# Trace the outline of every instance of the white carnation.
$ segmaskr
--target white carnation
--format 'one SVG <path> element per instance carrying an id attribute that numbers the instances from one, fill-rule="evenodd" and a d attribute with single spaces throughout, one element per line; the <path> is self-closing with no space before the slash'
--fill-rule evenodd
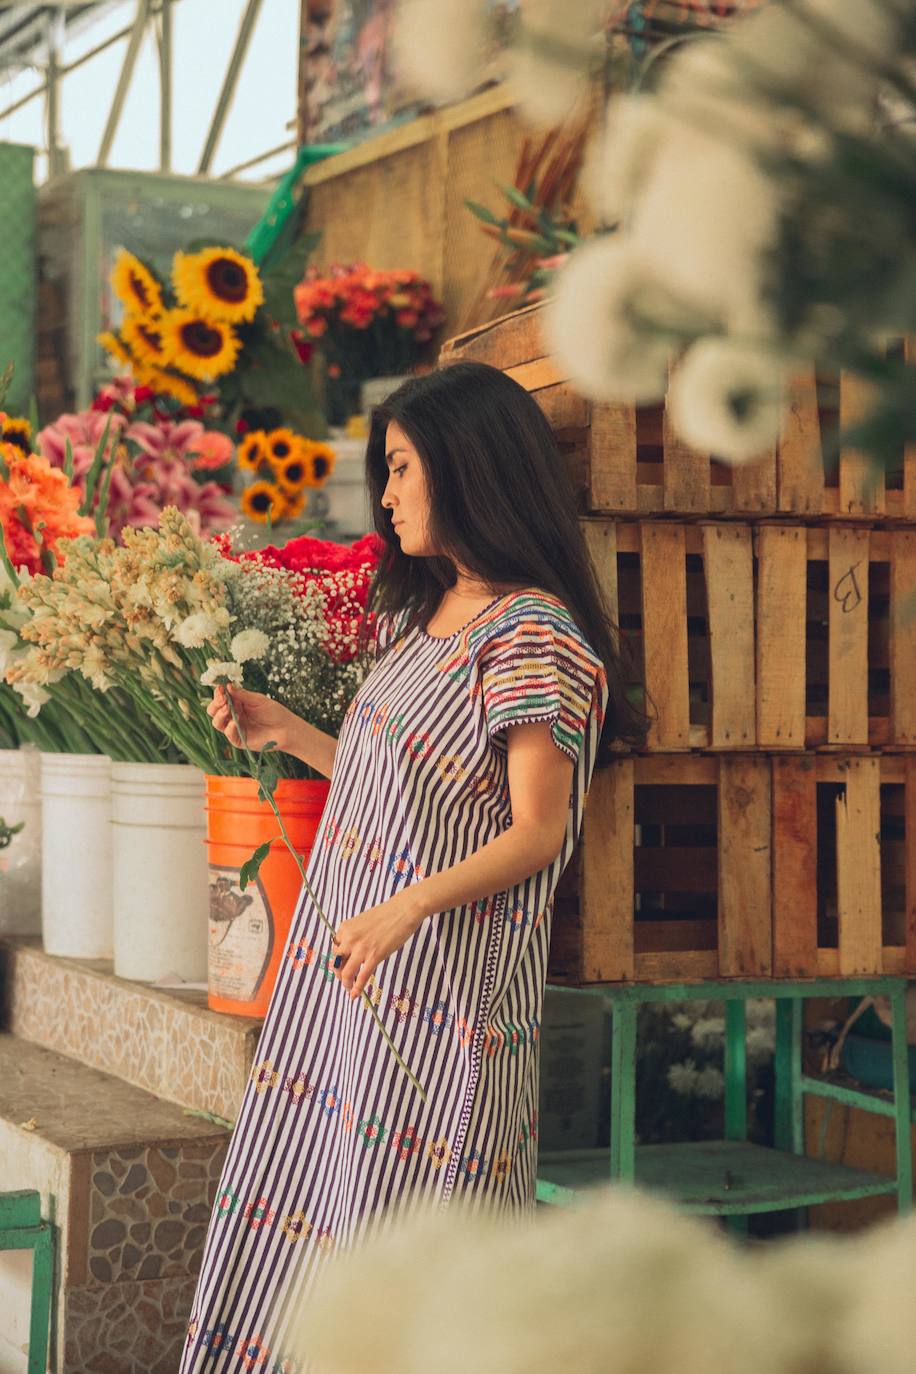
<path id="1" fill-rule="evenodd" d="M 642 267 L 627 236 L 616 234 L 593 238 L 573 251 L 558 272 L 556 294 L 547 304 L 544 326 L 550 349 L 584 394 L 600 399 L 645 402 L 658 400 L 666 394 L 668 357 L 681 338 L 702 332 L 706 324 L 657 283 Z"/>
<path id="2" fill-rule="evenodd" d="M 693 448 L 732 463 L 752 462 L 770 451 L 778 439 L 781 421 L 784 373 L 776 355 L 758 346 L 743 344 L 727 338 L 709 338 L 693 344 L 673 376 L 668 401 L 672 423 L 682 438 Z"/>
<path id="3" fill-rule="evenodd" d="M 578 0 L 572 5 L 566 0 L 525 0 L 520 31 L 508 54 L 508 71 L 514 94 L 523 116 L 543 127 L 552 128 L 566 121 L 589 93 L 589 74 L 601 65 L 605 55 L 605 42 L 601 23 L 607 7 L 606 0 Z"/>
<path id="4" fill-rule="evenodd" d="M 223 627 L 215 615 L 200 611 L 191 615 L 178 624 L 173 633 L 173 637 L 184 647 L 192 649 L 200 647 L 217 639 Z"/>
<path id="5" fill-rule="evenodd" d="M 236 662 L 223 662 L 209 659 L 207 669 L 199 676 L 203 686 L 216 686 L 218 681 L 226 680 L 241 687 L 243 679 L 243 671 L 241 665 Z"/>
<path id="6" fill-rule="evenodd" d="M 261 630 L 254 628 L 250 628 L 237 633 L 231 641 L 230 650 L 234 660 L 239 663 L 262 658 L 266 655 L 270 645 L 269 637 Z"/>
<path id="7" fill-rule="evenodd" d="M 629 94 L 615 96 L 609 101 L 603 122 L 587 145 L 581 176 L 583 190 L 600 219 L 609 226 L 624 220 L 647 179 L 653 158 L 669 128 L 670 121 L 658 100 L 649 94 Z"/>

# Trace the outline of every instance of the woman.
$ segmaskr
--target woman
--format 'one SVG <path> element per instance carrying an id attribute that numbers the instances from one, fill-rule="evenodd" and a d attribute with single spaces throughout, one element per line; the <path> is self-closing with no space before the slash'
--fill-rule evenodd
<path id="1" fill-rule="evenodd" d="M 373 586 L 374 664 L 346 713 L 339 739 L 332 739 L 260 694 L 229 688 L 246 742 L 257 749 L 271 739 L 333 780 L 307 872 L 318 898 L 337 930 L 333 944 L 303 891 L 227 1157 L 208 1236 L 181 1372 L 296 1369 L 284 1346 L 293 1308 L 325 1256 L 418 1201 L 496 1208 L 512 1220 L 531 1211 L 535 1184 L 538 1047 L 554 889 L 576 839 L 591 771 L 615 738 L 642 743 L 646 719 L 627 701 L 618 650 L 578 525 L 572 488 L 547 421 L 526 391 L 494 367 L 465 362 L 405 382 L 372 416 L 366 471 L 378 532 L 386 546 Z M 209 707 L 214 726 L 240 745 L 223 688 Z M 399 1065 L 363 1002 L 370 997 L 419 1090 Z"/>

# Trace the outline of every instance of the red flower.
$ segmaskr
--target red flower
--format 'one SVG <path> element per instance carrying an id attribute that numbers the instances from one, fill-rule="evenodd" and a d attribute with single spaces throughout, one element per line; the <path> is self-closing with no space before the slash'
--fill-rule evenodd
<path id="1" fill-rule="evenodd" d="M 250 427 L 244 419 L 240 418 L 236 421 L 235 430 L 240 437 L 247 433 Z"/>

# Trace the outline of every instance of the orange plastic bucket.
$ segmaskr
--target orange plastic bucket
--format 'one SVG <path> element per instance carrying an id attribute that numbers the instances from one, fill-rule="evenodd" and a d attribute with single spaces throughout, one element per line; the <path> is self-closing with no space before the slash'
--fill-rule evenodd
<path id="1" fill-rule="evenodd" d="M 279 833 L 278 823 L 269 803 L 257 799 L 257 785 L 253 779 L 208 775 L 206 799 L 210 897 L 208 960 L 208 1006 L 217 1011 L 264 1018 L 284 952 L 301 883 L 300 871 Z M 328 780 L 281 779 L 274 794 L 291 841 L 306 862 L 311 851 L 330 785 Z M 259 846 L 270 839 L 272 847 L 255 880 L 242 892 L 239 886 L 239 870 Z"/>

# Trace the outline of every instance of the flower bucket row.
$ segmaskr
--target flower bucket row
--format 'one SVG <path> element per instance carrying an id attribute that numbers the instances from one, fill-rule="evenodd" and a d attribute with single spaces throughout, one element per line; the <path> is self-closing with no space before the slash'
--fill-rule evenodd
<path id="1" fill-rule="evenodd" d="M 253 1016 L 263 1016 L 280 962 L 300 885 L 299 868 L 279 837 L 270 806 L 260 798 L 253 778 L 209 776 L 191 765 L 115 762 L 108 755 L 41 752 L 29 747 L 0 750 L 0 812 L 13 835 L 0 858 L 0 935 L 41 935 L 45 952 L 56 957 L 110 961 L 116 976 L 136 981 L 206 985 L 212 1009 Z M 323 779 L 285 779 L 277 788 L 277 800 L 293 843 L 303 859 L 309 855 L 330 783 Z M 240 890 L 240 873 L 251 853 L 266 841 L 272 849 L 247 893 Z"/>

